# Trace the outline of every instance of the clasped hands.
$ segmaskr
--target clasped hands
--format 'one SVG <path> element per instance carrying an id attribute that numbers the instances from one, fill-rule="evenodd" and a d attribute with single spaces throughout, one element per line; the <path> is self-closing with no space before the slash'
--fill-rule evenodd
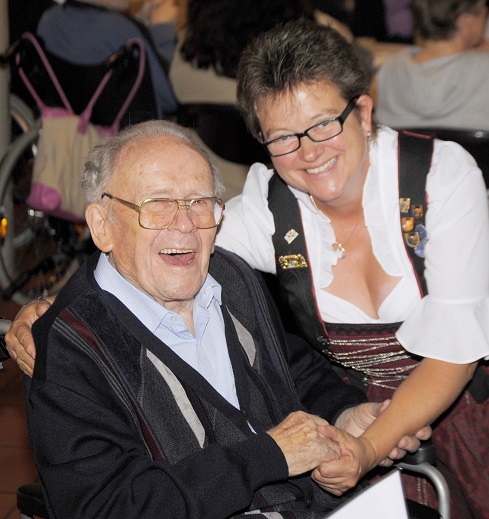
<path id="1" fill-rule="evenodd" d="M 325 490 L 338 496 L 354 487 L 363 476 L 376 465 L 389 466 L 408 452 L 414 452 L 419 448 L 420 440 L 428 439 L 431 435 L 431 427 L 424 427 L 414 435 L 403 437 L 387 457 L 379 462 L 374 447 L 362 434 L 375 419 L 386 409 L 391 401 L 387 400 L 382 403 L 367 403 L 348 409 L 342 413 L 333 426 L 322 418 L 300 411 L 292 413 L 283 421 L 268 432 L 281 449 L 287 462 L 290 476 L 311 472 L 312 479 Z"/>

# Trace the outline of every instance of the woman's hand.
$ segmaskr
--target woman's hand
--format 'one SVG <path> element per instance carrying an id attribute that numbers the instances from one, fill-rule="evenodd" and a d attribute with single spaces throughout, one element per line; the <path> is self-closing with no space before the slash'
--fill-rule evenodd
<path id="1" fill-rule="evenodd" d="M 390 403 L 390 399 L 380 403 L 368 402 L 346 410 L 338 418 L 335 423 L 335 426 L 345 430 L 356 437 L 361 436 L 366 429 L 386 410 Z M 402 437 L 388 455 L 378 464 L 382 466 L 391 466 L 395 461 L 404 457 L 407 452 L 414 452 L 419 448 L 421 440 L 426 440 L 431 437 L 432 431 L 430 426 L 421 427 L 414 435 L 406 435 Z"/>
<path id="2" fill-rule="evenodd" d="M 12 359 L 16 361 L 22 371 L 27 375 L 32 377 L 35 362 L 36 350 L 31 330 L 33 324 L 40 316 L 44 314 L 51 305 L 51 301 L 46 300 L 38 301 L 36 300 L 24 305 L 17 314 L 9 330 L 5 336 L 5 340 L 8 351 Z"/>

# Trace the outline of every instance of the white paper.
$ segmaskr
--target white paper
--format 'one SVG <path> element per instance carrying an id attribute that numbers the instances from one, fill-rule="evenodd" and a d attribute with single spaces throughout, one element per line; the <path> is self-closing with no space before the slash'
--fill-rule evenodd
<path id="1" fill-rule="evenodd" d="M 356 496 L 342 505 L 331 514 L 327 515 L 328 519 L 408 519 L 408 515 L 401 480 L 400 471 L 396 469 L 362 491 Z"/>

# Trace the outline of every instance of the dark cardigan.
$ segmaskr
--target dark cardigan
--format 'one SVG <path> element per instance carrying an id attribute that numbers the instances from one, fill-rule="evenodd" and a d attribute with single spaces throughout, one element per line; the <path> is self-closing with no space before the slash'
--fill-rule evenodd
<path id="1" fill-rule="evenodd" d="M 287 480 L 287 464 L 279 448 L 265 431 L 280 421 L 289 413 L 302 407 L 295 389 L 295 378 L 300 397 L 317 413 L 332 421 L 343 409 L 364 401 L 363 395 L 344 384 L 324 366 L 324 360 L 299 339 L 287 341 L 269 297 L 260 280 L 243 261 L 232 254 L 217 250 L 211 262 L 211 273 L 223 286 L 223 310 L 228 348 L 234 372 L 241 409 L 237 410 L 217 393 L 204 379 L 146 329 L 120 301 L 98 287 L 93 276 L 98 254 L 79 270 L 59 295 L 51 309 L 35 325 L 33 330 L 38 352 L 33 380 L 26 383 L 26 401 L 29 429 L 50 517 L 121 518 L 170 517 L 174 519 L 238 517 L 247 510 L 294 511 L 294 518 L 317 518 L 342 501 L 323 492 L 306 476 Z M 201 443 L 186 414 L 183 400 L 191 406 L 204 438 Z M 162 376 L 148 356 L 148 351 L 163 363 L 169 374 Z M 174 397 L 177 391 L 186 398 Z"/>

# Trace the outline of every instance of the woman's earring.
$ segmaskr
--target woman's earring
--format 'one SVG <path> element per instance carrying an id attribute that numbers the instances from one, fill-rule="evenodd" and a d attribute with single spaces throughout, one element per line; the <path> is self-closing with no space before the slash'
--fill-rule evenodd
<path id="1" fill-rule="evenodd" d="M 368 130 L 367 137 L 368 142 L 371 142 L 373 140 L 372 133 L 373 132 L 369 131 Z"/>

